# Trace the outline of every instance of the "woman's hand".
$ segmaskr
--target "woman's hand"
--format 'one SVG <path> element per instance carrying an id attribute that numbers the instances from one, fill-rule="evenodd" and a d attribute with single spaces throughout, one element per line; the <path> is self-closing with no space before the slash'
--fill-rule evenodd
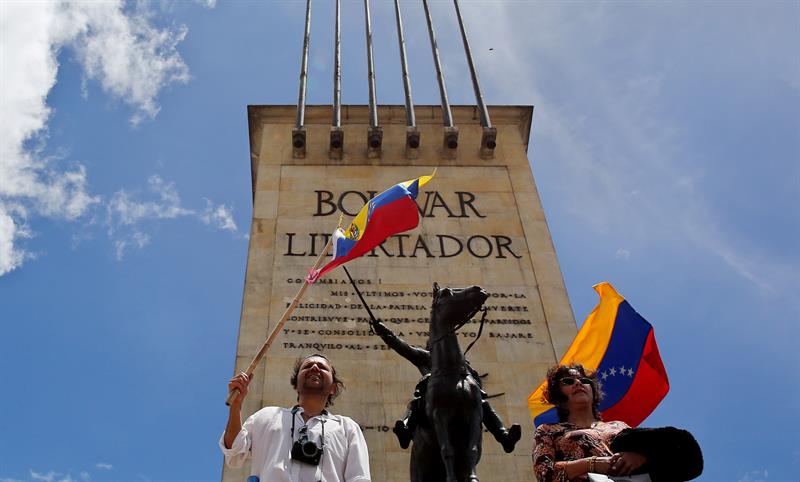
<path id="1" fill-rule="evenodd" d="M 612 456 L 596 457 L 594 465 L 594 472 L 607 475 L 611 474 L 610 470 L 612 465 L 618 458 L 618 453 Z"/>
<path id="2" fill-rule="evenodd" d="M 611 475 L 628 475 L 637 470 L 646 463 L 647 459 L 644 455 L 634 452 L 621 452 L 612 456 L 610 471 L 605 473 Z"/>

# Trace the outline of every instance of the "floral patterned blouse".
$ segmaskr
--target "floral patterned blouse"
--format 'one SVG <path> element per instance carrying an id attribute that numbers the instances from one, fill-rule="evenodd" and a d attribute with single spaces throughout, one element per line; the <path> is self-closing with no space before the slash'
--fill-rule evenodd
<path id="1" fill-rule="evenodd" d="M 629 426 L 623 422 L 613 421 L 611 422 L 597 422 L 590 428 L 580 429 L 574 424 L 567 422 L 540 425 L 535 431 L 533 454 L 534 472 L 539 482 L 568 482 L 565 466 L 565 462 L 593 456 L 611 456 L 610 443 L 616 434 Z M 588 480 L 588 476 L 584 475 L 572 480 L 584 481 Z"/>

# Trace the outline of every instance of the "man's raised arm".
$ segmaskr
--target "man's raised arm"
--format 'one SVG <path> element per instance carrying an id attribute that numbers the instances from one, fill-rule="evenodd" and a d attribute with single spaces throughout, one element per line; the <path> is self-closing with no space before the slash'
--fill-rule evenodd
<path id="1" fill-rule="evenodd" d="M 241 412 L 241 407 L 247 393 L 250 380 L 246 373 L 241 373 L 230 380 L 228 387 L 229 393 L 234 389 L 239 389 L 239 394 L 230 404 L 229 418 L 226 427 L 224 435 L 224 444 L 225 448 L 230 449 L 236 437 L 242 429 Z"/>

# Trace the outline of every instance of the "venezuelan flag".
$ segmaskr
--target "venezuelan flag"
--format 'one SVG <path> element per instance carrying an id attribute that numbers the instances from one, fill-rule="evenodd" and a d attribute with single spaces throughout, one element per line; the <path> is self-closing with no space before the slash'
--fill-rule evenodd
<path id="1" fill-rule="evenodd" d="M 652 326 L 632 308 L 628 302 L 607 281 L 593 286 L 600 296 L 600 302 L 589 315 L 565 354 L 560 360 L 561 364 L 581 363 L 587 370 L 596 371 L 605 396 L 599 407 L 604 421 L 620 420 L 635 428 L 653 411 L 669 390 L 668 378 L 658 350 Z M 542 399 L 546 389 L 546 380 L 528 397 L 528 406 L 535 425 L 558 422 L 555 406 L 547 403 Z"/>
<path id="2" fill-rule="evenodd" d="M 396 184 L 373 198 L 358 213 L 346 231 L 338 227 L 333 234 L 333 260 L 316 272 L 311 274 L 311 279 L 315 280 L 334 268 L 366 253 L 382 243 L 389 236 L 415 228 L 419 223 L 419 212 L 415 200 L 419 193 L 419 189 L 434 177 L 436 170 L 432 174 Z"/>

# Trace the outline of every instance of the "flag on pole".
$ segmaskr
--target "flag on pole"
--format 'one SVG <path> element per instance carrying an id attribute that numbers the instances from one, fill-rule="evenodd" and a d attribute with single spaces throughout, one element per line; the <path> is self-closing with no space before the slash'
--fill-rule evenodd
<path id="1" fill-rule="evenodd" d="M 604 396 L 599 408 L 604 420 L 620 420 L 635 428 L 653 411 L 669 390 L 668 378 L 658 350 L 652 326 L 632 308 L 628 302 L 606 281 L 593 286 L 600 296 L 600 302 L 589 315 L 561 360 L 560 364 L 581 363 L 587 370 L 596 371 Z M 544 401 L 546 386 L 545 380 L 528 398 L 528 406 L 536 426 L 545 423 L 558 423 L 558 419 L 555 406 Z"/>
<path id="2" fill-rule="evenodd" d="M 363 207 L 353 220 L 348 229 L 337 228 L 333 235 L 333 260 L 318 270 L 310 273 L 307 281 L 314 282 L 333 268 L 362 255 L 379 245 L 389 236 L 415 228 L 419 223 L 419 212 L 415 200 L 419 193 L 419 189 L 434 177 L 436 170 L 432 174 L 396 184 L 373 198 Z"/>

